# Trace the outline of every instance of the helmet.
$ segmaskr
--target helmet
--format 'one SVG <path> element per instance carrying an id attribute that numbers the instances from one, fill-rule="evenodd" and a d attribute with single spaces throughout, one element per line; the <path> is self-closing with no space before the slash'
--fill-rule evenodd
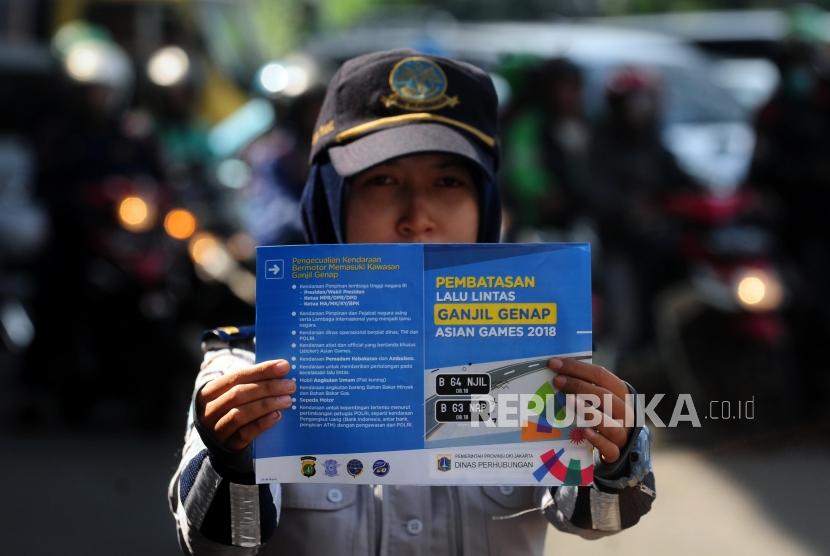
<path id="1" fill-rule="evenodd" d="M 659 122 L 661 107 L 662 86 L 658 76 L 650 71 L 645 69 L 628 67 L 618 71 L 608 80 L 605 90 L 605 95 L 611 120 L 623 129 L 638 133 L 649 130 L 653 131 Z"/>
<path id="2" fill-rule="evenodd" d="M 656 95 L 660 95 L 661 91 L 661 85 L 659 77 L 651 71 L 642 68 L 626 67 L 615 72 L 608 81 L 605 90 L 607 100 L 612 101 L 615 99 L 641 93 Z"/>

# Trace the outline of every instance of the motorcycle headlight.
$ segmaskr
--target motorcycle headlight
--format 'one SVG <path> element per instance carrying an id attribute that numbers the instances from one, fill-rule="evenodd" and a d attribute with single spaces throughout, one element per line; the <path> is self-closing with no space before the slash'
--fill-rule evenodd
<path id="1" fill-rule="evenodd" d="M 96 42 L 89 42 L 75 46 L 68 52 L 64 62 L 65 68 L 70 77 L 77 81 L 84 82 L 92 81 L 100 74 L 105 63 L 106 54 L 103 46 Z"/>
<path id="2" fill-rule="evenodd" d="M 214 279 L 224 281 L 235 266 L 233 259 L 227 252 L 222 243 L 214 236 L 207 232 L 202 232 L 193 236 L 189 242 L 189 254 L 195 265 Z"/>
<path id="3" fill-rule="evenodd" d="M 188 75 L 190 68 L 190 59 L 186 52 L 181 48 L 177 46 L 168 46 L 159 49 L 152 55 L 147 64 L 147 75 L 153 83 L 161 87 L 168 87 L 180 84 Z"/>
<path id="4" fill-rule="evenodd" d="M 288 71 L 285 66 L 277 62 L 273 62 L 266 65 L 261 68 L 258 75 L 259 85 L 265 92 L 272 94 L 277 94 L 282 92 L 286 87 L 289 81 Z"/>
<path id="5" fill-rule="evenodd" d="M 257 85 L 260 90 L 271 96 L 297 97 L 305 93 L 319 78 L 319 70 L 314 61 L 304 55 L 291 55 L 281 60 L 268 63 L 259 70 L 257 77 Z"/>
<path id="6" fill-rule="evenodd" d="M 154 205 L 143 198 L 139 196 L 127 196 L 118 203 L 117 210 L 117 216 L 119 224 L 126 230 L 132 232 L 142 232 L 148 230 L 154 225 L 156 218 L 156 210 Z"/>
<path id="7" fill-rule="evenodd" d="M 190 211 L 180 208 L 171 210 L 166 216 L 164 220 L 164 228 L 166 232 L 171 238 L 179 240 L 185 240 L 191 238 L 196 231 L 198 222 L 195 216 Z"/>
<path id="8" fill-rule="evenodd" d="M 734 293 L 737 300 L 743 308 L 756 311 L 763 311 L 774 310 L 780 307 L 783 300 L 783 288 L 780 280 L 777 275 L 760 269 L 751 269 L 738 274 L 734 280 Z"/>

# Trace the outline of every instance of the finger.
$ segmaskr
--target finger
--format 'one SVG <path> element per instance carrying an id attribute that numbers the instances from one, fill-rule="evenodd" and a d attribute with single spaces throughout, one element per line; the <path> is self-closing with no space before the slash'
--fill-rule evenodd
<path id="1" fill-rule="evenodd" d="M 246 448 L 255 438 L 278 422 L 282 417 L 281 411 L 276 411 L 267 414 L 241 428 L 229 438 L 225 445 L 228 449 L 237 451 Z"/>
<path id="2" fill-rule="evenodd" d="M 283 379 L 272 379 L 259 382 L 237 384 L 215 399 L 205 405 L 203 413 L 203 422 L 212 425 L 233 408 L 242 406 L 253 401 L 270 397 L 293 394 L 296 390 L 296 384 L 293 380 Z"/>
<path id="3" fill-rule="evenodd" d="M 622 399 L 629 393 L 628 388 L 624 382 L 604 367 L 583 361 L 571 358 L 552 358 L 548 363 L 549 368 L 560 374 L 572 376 L 607 389 Z"/>
<path id="4" fill-rule="evenodd" d="M 627 444 L 629 434 L 629 430 L 625 427 L 621 421 L 614 419 L 605 419 L 601 425 L 595 428 L 602 436 L 608 439 L 621 449 Z"/>
<path id="5" fill-rule="evenodd" d="M 206 403 L 220 396 L 229 389 L 238 384 L 257 382 L 270 379 L 280 378 L 286 375 L 290 369 L 288 362 L 284 360 L 274 360 L 268 361 L 224 375 L 207 383 L 200 391 L 200 398 Z"/>
<path id="6" fill-rule="evenodd" d="M 214 436 L 220 443 L 224 444 L 232 435 L 245 426 L 270 413 L 291 407 L 292 403 L 291 396 L 287 396 L 271 397 L 254 401 L 239 407 L 235 407 L 230 410 L 217 421 L 213 428 Z"/>
<path id="7" fill-rule="evenodd" d="M 600 433 L 590 428 L 584 428 L 583 430 L 587 439 L 594 447 L 598 449 L 605 463 L 614 463 L 620 458 L 620 448 L 613 442 Z"/>
<path id="8" fill-rule="evenodd" d="M 624 400 L 617 396 L 607 389 L 572 376 L 568 376 L 560 374 L 554 378 L 553 383 L 557 390 L 567 393 L 574 394 L 591 394 L 597 396 L 600 401 L 600 409 L 611 418 L 623 420 L 633 418 L 633 413 L 627 408 Z M 611 407 L 606 407 L 607 397 L 610 397 L 611 403 Z"/>

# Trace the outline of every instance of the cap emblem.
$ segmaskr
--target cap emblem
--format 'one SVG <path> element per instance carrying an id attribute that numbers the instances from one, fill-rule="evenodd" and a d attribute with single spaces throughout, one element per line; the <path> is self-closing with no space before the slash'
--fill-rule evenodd
<path id="1" fill-rule="evenodd" d="M 396 107 L 412 111 L 423 111 L 438 110 L 447 106 L 453 107 L 460 103 L 457 96 L 449 96 L 445 94 L 447 87 L 447 79 L 445 74 L 438 64 L 427 58 L 418 56 L 405 58 L 396 64 L 391 71 L 389 77 L 389 85 L 393 92 L 388 96 L 382 96 L 380 100 L 387 108 Z"/>

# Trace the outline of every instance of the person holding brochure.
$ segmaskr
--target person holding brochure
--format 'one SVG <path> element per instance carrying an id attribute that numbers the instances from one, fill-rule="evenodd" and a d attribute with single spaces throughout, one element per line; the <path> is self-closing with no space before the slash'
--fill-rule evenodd
<path id="1" fill-rule="evenodd" d="M 571 359 L 550 359 L 556 389 L 570 393 L 610 394 L 613 407 L 602 408 L 618 423 L 583 430 L 587 440 L 598 450 L 593 485 L 550 487 L 446 487 L 313 484 L 255 484 L 250 445 L 261 432 L 279 426 L 282 411 L 290 411 L 295 383 L 287 377 L 291 365 L 283 359 L 255 364 L 253 328 L 224 328 L 205 335 L 205 360 L 197 378 L 181 462 L 171 481 L 168 495 L 183 551 L 202 554 L 542 554 L 549 525 L 591 539 L 613 534 L 633 525 L 650 509 L 655 495 L 648 428 L 623 426 L 626 398 L 634 389 L 603 367 Z M 495 181 L 498 159 L 496 94 L 488 74 L 469 64 L 407 50 L 397 50 L 364 55 L 346 62 L 330 82 L 312 142 L 311 169 L 302 200 L 302 220 L 309 243 L 466 243 L 499 241 L 501 208 Z"/>

